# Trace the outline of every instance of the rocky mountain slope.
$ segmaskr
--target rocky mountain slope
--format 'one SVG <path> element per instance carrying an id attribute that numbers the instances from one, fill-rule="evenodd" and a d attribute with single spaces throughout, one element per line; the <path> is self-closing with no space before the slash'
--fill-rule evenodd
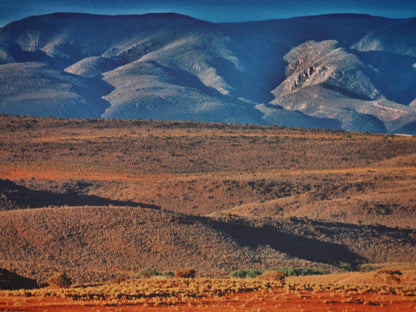
<path id="1" fill-rule="evenodd" d="M 10 24 L 0 29 L 0 112 L 25 115 L 72 117 L 134 118 L 149 119 L 216 121 L 269 124 L 316 128 L 328 128 L 380 132 L 400 132 L 415 133 L 416 107 L 416 64 L 416 19 L 395 20 L 359 15 L 332 15 L 243 23 L 215 24 L 175 14 L 153 14 L 137 16 L 102 16 L 62 13 L 27 18 Z"/>

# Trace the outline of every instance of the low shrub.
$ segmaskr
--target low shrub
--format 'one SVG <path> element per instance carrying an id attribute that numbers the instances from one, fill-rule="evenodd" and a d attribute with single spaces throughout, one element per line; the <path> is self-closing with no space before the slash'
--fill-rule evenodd
<path id="1" fill-rule="evenodd" d="M 353 266 L 352 264 L 348 262 L 340 261 L 338 265 L 339 268 L 349 271 L 352 271 L 353 270 Z"/>
<path id="2" fill-rule="evenodd" d="M 254 278 L 261 274 L 261 272 L 255 269 L 245 269 L 243 270 L 236 270 L 230 273 L 230 276 L 233 278 Z"/>
<path id="3" fill-rule="evenodd" d="M 286 275 L 284 272 L 277 270 L 268 270 L 264 272 L 259 276 L 259 279 L 264 280 L 274 281 L 278 281 L 282 283 L 284 282 Z"/>
<path id="4" fill-rule="evenodd" d="M 247 270 L 236 270 L 230 273 L 231 278 L 246 278 L 247 276 Z"/>
<path id="5" fill-rule="evenodd" d="M 191 268 L 184 268 L 176 271 L 174 275 L 177 278 L 195 278 L 197 273 L 197 271 L 195 269 Z"/>
<path id="6" fill-rule="evenodd" d="M 119 284 L 128 280 L 128 277 L 125 275 L 121 275 L 123 276 L 117 276 L 110 279 L 109 280 L 110 283 L 115 283 Z"/>
<path id="7" fill-rule="evenodd" d="M 300 268 L 282 267 L 280 268 L 272 269 L 274 270 L 283 272 L 286 276 L 299 276 L 316 275 L 320 275 L 327 274 L 330 272 L 321 268 Z"/>
<path id="8" fill-rule="evenodd" d="M 176 275 L 171 271 L 165 271 L 167 272 L 163 272 L 162 275 L 163 277 L 168 278 L 172 278 Z"/>
<path id="9" fill-rule="evenodd" d="M 247 277 L 250 278 L 255 278 L 259 275 L 261 275 L 261 272 L 255 269 L 250 269 L 248 270 L 247 271 Z"/>
<path id="10" fill-rule="evenodd" d="M 158 276 L 159 274 L 156 269 L 152 268 L 145 268 L 147 269 L 140 270 L 137 275 L 138 278 L 150 278 L 154 276 Z"/>
<path id="11" fill-rule="evenodd" d="M 70 277 L 64 272 L 60 272 L 55 274 L 48 279 L 48 283 L 50 286 L 64 288 L 70 287 L 72 285 L 72 281 Z"/>
<path id="12" fill-rule="evenodd" d="M 363 272 L 368 272 L 375 271 L 377 268 L 372 265 L 366 264 L 360 266 L 360 271 Z"/>
<path id="13" fill-rule="evenodd" d="M 380 279 L 384 282 L 388 284 L 392 283 L 400 283 L 402 274 L 404 274 L 400 271 L 398 270 L 384 269 L 380 269 L 375 275 L 376 277 Z"/>

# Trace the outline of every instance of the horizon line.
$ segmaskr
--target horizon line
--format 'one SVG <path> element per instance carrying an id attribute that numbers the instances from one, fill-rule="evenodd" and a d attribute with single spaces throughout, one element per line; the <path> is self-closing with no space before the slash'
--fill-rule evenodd
<path id="1" fill-rule="evenodd" d="M 47 13 L 29 15 L 25 17 L 8 22 L 4 25 L 0 25 L 0 28 L 6 27 L 7 25 L 21 21 L 31 18 L 46 16 L 51 15 L 78 15 L 110 17 L 128 17 L 152 15 L 176 15 L 186 17 L 197 20 L 210 23 L 217 24 L 235 24 L 242 23 L 263 22 L 279 20 L 287 20 L 301 18 L 305 18 L 325 16 L 365 16 L 374 18 L 378 18 L 394 20 L 405 20 L 412 19 L 416 18 L 416 16 L 404 17 L 390 17 L 379 15 L 364 13 L 348 12 L 340 13 L 340 12 L 305 15 L 297 15 L 281 17 L 272 18 L 239 20 L 233 21 L 214 21 L 207 19 L 199 18 L 189 14 L 181 13 L 173 11 L 156 11 L 143 13 L 121 14 L 95 13 L 90 12 L 72 11 L 56 11 Z"/>

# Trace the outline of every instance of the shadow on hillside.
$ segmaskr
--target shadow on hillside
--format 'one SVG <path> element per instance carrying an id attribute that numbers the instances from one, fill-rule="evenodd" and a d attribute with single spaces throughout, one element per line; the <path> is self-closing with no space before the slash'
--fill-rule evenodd
<path id="1" fill-rule="evenodd" d="M 0 268 L 0 289 L 3 290 L 11 290 L 28 289 L 32 289 L 39 288 L 39 286 L 36 280 L 29 278 L 21 276 L 13 272 L 11 272 L 5 269 Z"/>
<path id="2" fill-rule="evenodd" d="M 358 265 L 366 261 L 365 258 L 351 251 L 345 246 L 342 245 L 318 240 L 280 231 L 271 225 L 266 225 L 258 228 L 240 221 L 230 223 L 226 222 L 215 221 L 210 225 L 228 235 L 241 246 L 248 246 L 255 249 L 261 246 L 269 246 L 274 249 L 292 256 L 316 262 L 338 265 L 342 262 L 350 264 L 351 269 L 357 269 Z"/>
<path id="3" fill-rule="evenodd" d="M 338 222 L 333 221 L 331 222 L 313 221 L 313 225 L 323 234 L 327 236 L 331 237 L 340 233 L 341 232 L 347 232 L 356 231 L 366 232 L 370 235 L 389 237 L 392 241 L 398 239 L 403 243 L 407 243 L 413 246 L 416 246 L 416 242 L 413 238 L 416 233 L 416 230 L 411 228 L 403 228 L 387 226 L 379 224 L 369 225 L 361 225 Z"/>
<path id="4" fill-rule="evenodd" d="M 88 195 L 69 190 L 65 193 L 57 193 L 45 190 L 32 190 L 26 187 L 18 185 L 8 180 L 0 180 L 0 210 L 7 210 L 31 208 L 40 208 L 50 206 L 107 206 L 111 205 L 116 206 L 123 206 L 147 208 L 160 210 L 160 206 L 143 203 L 138 203 L 131 201 L 125 201 L 113 200 L 93 195 Z"/>

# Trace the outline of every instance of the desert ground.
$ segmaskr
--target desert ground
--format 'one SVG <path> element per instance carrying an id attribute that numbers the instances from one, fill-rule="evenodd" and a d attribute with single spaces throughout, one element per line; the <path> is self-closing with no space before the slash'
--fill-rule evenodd
<path id="1" fill-rule="evenodd" d="M 321 276 L 315 281 L 305 278 L 289 278 L 284 284 L 256 279 L 194 279 L 190 280 L 182 279 L 149 279 L 88 286 L 88 285 L 62 289 L 50 288 L 35 290 L 0 291 L 0 311 L 335 311 L 414 311 L 416 307 L 415 269 L 414 265 L 403 269 L 405 282 L 399 282 L 386 270 L 375 273 L 359 273 L 333 274 L 329 276 Z M 357 283 L 354 287 L 351 282 Z"/>
<path id="2" fill-rule="evenodd" d="M 416 306 L 416 217 L 416 138 L 411 136 L 214 123 L 41 118 L 0 115 L 0 267 L 34 279 L 43 287 L 39 289 L 0 290 L 0 311 L 314 311 L 414 311 Z M 140 270 L 151 268 L 161 272 L 193 267 L 198 273 L 195 279 L 138 277 Z M 261 279 L 262 273 L 281 268 L 305 268 L 320 275 L 287 276 L 283 282 Z M 69 288 L 46 287 L 49 277 L 64 270 L 73 280 Z M 260 272 L 256 278 L 230 278 L 232 272 L 249 268 Z"/>

